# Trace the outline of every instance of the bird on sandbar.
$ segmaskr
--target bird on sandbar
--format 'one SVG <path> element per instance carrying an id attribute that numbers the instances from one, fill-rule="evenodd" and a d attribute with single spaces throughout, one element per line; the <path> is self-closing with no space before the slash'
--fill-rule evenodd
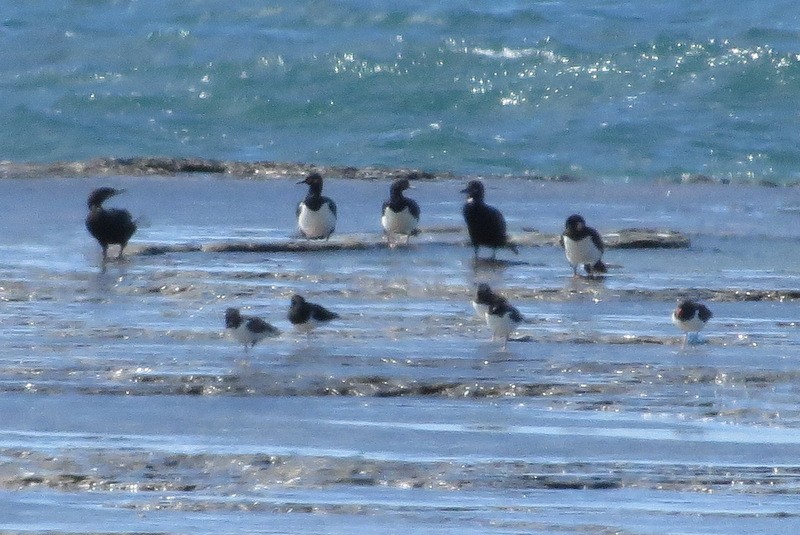
<path id="1" fill-rule="evenodd" d="M 495 259 L 497 249 L 503 247 L 509 248 L 518 255 L 518 247 L 509 241 L 506 230 L 506 223 L 503 215 L 498 209 L 485 203 L 484 199 L 485 195 L 483 182 L 476 180 L 471 180 L 461 192 L 467 194 L 467 200 L 463 207 L 462 213 L 466 223 L 471 243 L 474 249 L 475 260 L 478 259 L 479 247 L 484 246 L 492 249 L 491 261 Z"/>
<path id="2" fill-rule="evenodd" d="M 340 317 L 337 313 L 331 311 L 318 304 L 312 303 L 305 300 L 302 296 L 296 294 L 291 297 L 291 302 L 288 314 L 288 319 L 298 332 L 304 332 L 308 334 L 318 326 Z"/>
<path id="3" fill-rule="evenodd" d="M 308 185 L 308 194 L 297 206 L 296 215 L 300 232 L 306 239 L 328 239 L 335 229 L 337 218 L 337 208 L 335 202 L 322 194 L 323 178 L 319 172 L 312 172 L 303 180 L 297 183 Z"/>
<path id="4" fill-rule="evenodd" d="M 245 353 L 263 339 L 269 337 L 278 337 L 282 332 L 277 328 L 258 317 L 252 316 L 242 315 L 239 309 L 231 307 L 226 310 L 225 317 L 225 327 L 234 338 L 244 345 Z"/>
<path id="5" fill-rule="evenodd" d="M 590 278 L 594 278 L 596 274 L 603 274 L 607 272 L 607 267 L 602 261 L 602 256 L 604 252 L 604 246 L 602 238 L 598 231 L 591 227 L 587 226 L 583 217 L 577 214 L 573 214 L 566 219 L 565 228 L 560 240 L 561 244 L 564 249 L 566 257 L 572 268 L 574 277 L 578 277 L 578 267 L 582 266 Z"/>
<path id="6" fill-rule="evenodd" d="M 117 259 L 122 258 L 123 252 L 128 242 L 137 229 L 137 225 L 128 210 L 117 208 L 104 208 L 102 203 L 109 198 L 123 193 L 125 189 L 117 189 L 110 187 L 101 187 L 92 191 L 87 200 L 89 212 L 85 220 L 86 227 L 90 234 L 98 241 L 102 248 L 103 259 L 104 263 L 108 256 L 108 246 L 113 245 L 119 245 L 120 249 Z"/>
<path id="7" fill-rule="evenodd" d="M 672 322 L 685 333 L 681 348 L 684 349 L 689 340 L 691 333 L 696 338 L 709 320 L 714 316 L 709 308 L 702 304 L 691 300 L 681 300 L 672 314 Z"/>
<path id="8" fill-rule="evenodd" d="M 408 244 L 410 237 L 419 233 L 420 208 L 417 202 L 404 196 L 404 191 L 413 187 L 407 177 L 393 181 L 390 187 L 390 197 L 382 205 L 381 223 L 391 248 L 396 244 L 393 240 L 394 235 L 406 235 L 405 243 Z"/>

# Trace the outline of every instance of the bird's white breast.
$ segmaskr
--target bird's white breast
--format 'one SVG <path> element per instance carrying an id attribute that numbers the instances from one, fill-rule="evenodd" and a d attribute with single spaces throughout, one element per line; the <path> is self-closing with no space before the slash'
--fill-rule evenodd
<path id="1" fill-rule="evenodd" d="M 489 305 L 480 303 L 476 301 L 472 301 L 472 306 L 475 311 L 476 315 L 480 320 L 485 321 L 487 320 L 487 314 L 489 309 Z"/>
<path id="2" fill-rule="evenodd" d="M 601 259 L 602 253 L 599 248 L 595 245 L 590 237 L 586 237 L 580 240 L 573 240 L 567 236 L 563 236 L 564 246 L 566 256 L 570 264 L 577 265 L 589 264 L 594 265 L 597 261 Z"/>
<path id="3" fill-rule="evenodd" d="M 312 211 L 303 203 L 301 203 L 298 218 L 298 226 L 305 237 L 313 239 L 320 238 L 326 238 L 334 231 L 336 222 L 336 216 L 332 211 L 327 203 L 323 204 L 318 211 Z"/>
<path id="4" fill-rule="evenodd" d="M 247 329 L 245 321 L 237 328 L 228 329 L 231 335 L 238 341 L 243 344 L 252 345 L 257 342 L 266 337 L 266 333 L 255 333 Z"/>
<path id="5" fill-rule="evenodd" d="M 315 329 L 320 323 L 312 317 L 308 319 L 308 321 L 301 323 L 294 324 L 294 327 L 297 332 L 304 333 L 308 333 Z"/>
<path id="6" fill-rule="evenodd" d="M 486 316 L 487 324 L 496 337 L 500 337 L 504 338 L 509 336 L 518 326 L 518 322 L 513 320 L 511 317 L 511 312 L 508 312 L 502 315 L 488 314 Z"/>
<path id="7" fill-rule="evenodd" d="M 391 208 L 387 207 L 384 211 L 381 221 L 383 227 L 386 232 L 392 234 L 411 235 L 417 229 L 418 219 L 411 214 L 409 208 L 405 207 L 401 212 L 394 212 Z"/>
<path id="8" fill-rule="evenodd" d="M 698 332 L 704 328 L 705 324 L 696 314 L 692 319 L 686 320 L 680 320 L 673 312 L 672 319 L 673 323 L 684 332 Z"/>

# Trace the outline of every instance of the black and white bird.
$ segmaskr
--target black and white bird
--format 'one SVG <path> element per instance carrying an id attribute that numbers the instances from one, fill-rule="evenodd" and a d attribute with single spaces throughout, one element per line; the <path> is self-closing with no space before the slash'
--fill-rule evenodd
<path id="1" fill-rule="evenodd" d="M 306 239 L 328 239 L 335 229 L 337 218 L 337 208 L 335 202 L 329 198 L 322 195 L 323 178 L 318 172 L 313 172 L 297 184 L 308 184 L 308 193 L 304 200 L 299 203 L 296 212 L 300 232 Z"/>
<path id="2" fill-rule="evenodd" d="M 493 302 L 486 315 L 486 322 L 492 332 L 492 340 L 502 339 L 503 343 L 502 349 L 506 351 L 508 341 L 511 333 L 515 331 L 523 321 L 523 317 L 520 312 L 505 299 L 501 297 Z"/>
<path id="3" fill-rule="evenodd" d="M 685 333 L 681 349 L 685 348 L 691 333 L 696 337 L 713 315 L 709 308 L 704 305 L 691 300 L 681 300 L 672 314 L 672 322 Z"/>
<path id="4" fill-rule="evenodd" d="M 330 321 L 339 318 L 339 314 L 331 311 L 318 304 L 308 302 L 302 296 L 294 294 L 291 298 L 291 302 L 288 314 L 288 319 L 298 332 L 304 332 L 308 334 L 319 325 Z"/>
<path id="5" fill-rule="evenodd" d="M 122 257 L 124 249 L 137 228 L 130 212 L 124 209 L 115 208 L 107 209 L 103 207 L 103 202 L 113 196 L 123 193 L 125 189 L 117 189 L 110 187 L 101 187 L 92 191 L 87 200 L 89 212 L 85 221 L 86 227 L 91 235 L 98 241 L 102 248 L 103 261 L 107 260 L 108 246 L 118 244 L 120 248 L 118 258 Z"/>
<path id="6" fill-rule="evenodd" d="M 404 191 L 413 187 L 407 177 L 393 181 L 390 188 L 390 197 L 382 205 L 381 223 L 388 240 L 390 246 L 394 246 L 393 236 L 398 235 L 404 235 L 406 245 L 410 237 L 419 233 L 420 208 L 416 201 L 404 196 Z"/>
<path id="7" fill-rule="evenodd" d="M 564 231 L 560 240 L 565 252 L 566 257 L 573 269 L 573 276 L 578 277 L 578 267 L 583 266 L 589 277 L 594 278 L 596 274 L 603 274 L 607 272 L 607 267 L 602 261 L 602 256 L 604 252 L 604 244 L 601 236 L 594 228 L 587 226 L 583 217 L 574 213 L 566 219 Z"/>
<path id="8" fill-rule="evenodd" d="M 268 337 L 278 337 L 282 332 L 277 328 L 258 317 L 242 315 L 238 308 L 227 308 L 225 315 L 225 327 L 234 338 L 243 344 L 246 353 L 260 341 Z"/>
<path id="9" fill-rule="evenodd" d="M 517 247 L 509 241 L 506 230 L 506 223 L 502 213 L 496 208 L 488 205 L 483 201 L 485 196 L 483 183 L 477 180 L 469 181 L 467 187 L 461 192 L 467 194 L 467 199 L 462 211 L 467 227 L 471 243 L 474 249 L 475 258 L 478 258 L 479 247 L 484 246 L 493 249 L 491 259 L 495 259 L 497 248 L 507 247 L 518 254 Z"/>
<path id="10" fill-rule="evenodd" d="M 504 299 L 493 291 L 487 283 L 480 283 L 477 288 L 476 296 L 472 303 L 473 308 L 478 318 L 483 321 L 486 321 L 486 316 L 491 306 L 497 301 Z"/>

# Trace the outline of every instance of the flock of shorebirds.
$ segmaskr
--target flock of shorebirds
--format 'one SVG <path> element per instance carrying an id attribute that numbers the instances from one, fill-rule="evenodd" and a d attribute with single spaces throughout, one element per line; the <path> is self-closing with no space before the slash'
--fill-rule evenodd
<path id="1" fill-rule="evenodd" d="M 517 248 L 508 238 L 504 216 L 497 208 L 486 204 L 484 185 L 480 180 L 471 180 L 462 191 L 467 197 L 462 211 L 476 260 L 481 246 L 492 249 L 490 260 L 494 261 L 498 248 L 508 248 L 517 253 Z M 101 246 L 104 264 L 108 259 L 108 250 L 111 245 L 119 246 L 118 259 L 138 227 L 128 210 L 116 208 L 104 208 L 102 202 L 125 191 L 106 186 L 92 191 L 88 198 L 87 229 Z M 606 273 L 607 269 L 602 259 L 605 247 L 601 235 L 586 223 L 582 216 L 575 214 L 567 218 L 560 242 L 575 277 L 580 277 L 579 269 L 583 268 L 586 277 L 593 279 Z M 297 206 L 296 214 L 299 231 L 306 239 L 329 239 L 336 227 L 337 209 L 335 202 L 322 194 L 323 177 L 314 171 L 297 184 L 308 185 L 308 194 Z M 381 223 L 390 247 L 395 247 L 403 236 L 407 244 L 411 236 L 419 233 L 420 206 L 414 200 L 405 196 L 404 192 L 413 187 L 406 177 L 391 183 L 389 199 L 382 204 Z M 475 311 L 491 330 L 493 341 L 501 340 L 505 351 L 510 336 L 523 321 L 523 316 L 507 299 L 495 292 L 485 283 L 479 283 L 472 305 Z M 225 315 L 225 328 L 248 350 L 265 338 L 280 335 L 280 330 L 259 317 L 242 315 L 237 308 L 227 308 Z M 309 333 L 319 325 L 335 319 L 340 316 L 318 304 L 309 302 L 299 295 L 293 295 L 287 317 L 297 331 Z M 682 348 L 701 330 L 713 315 L 706 305 L 690 300 L 681 300 L 672 314 L 672 322 L 685 333 Z"/>

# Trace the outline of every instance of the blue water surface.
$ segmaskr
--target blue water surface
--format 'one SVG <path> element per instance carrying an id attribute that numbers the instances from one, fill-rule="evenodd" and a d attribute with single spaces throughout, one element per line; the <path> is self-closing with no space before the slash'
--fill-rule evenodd
<path id="1" fill-rule="evenodd" d="M 471 175 L 571 175 L 585 180 L 646 181 L 702 174 L 719 180 L 796 182 L 800 160 L 798 127 L 800 75 L 800 10 L 794 2 L 741 2 L 668 0 L 664 2 L 500 1 L 383 2 L 369 1 L 167 1 L 108 1 L 18 2 L 4 7 L 0 28 L 0 117 L 6 133 L 0 139 L 0 159 L 18 162 L 78 161 L 97 157 L 184 156 L 250 161 L 271 160 L 331 165 L 409 167 Z"/>

